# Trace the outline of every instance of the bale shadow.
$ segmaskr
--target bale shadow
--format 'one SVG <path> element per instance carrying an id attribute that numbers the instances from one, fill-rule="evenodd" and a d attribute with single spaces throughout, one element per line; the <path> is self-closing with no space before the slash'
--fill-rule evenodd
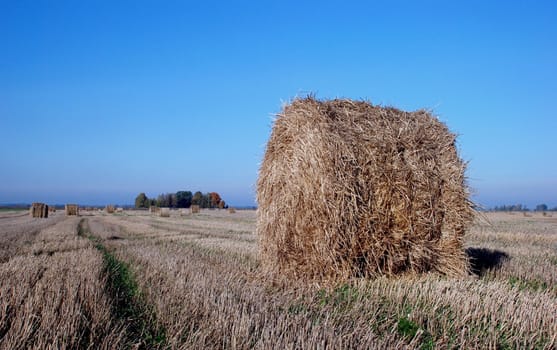
<path id="1" fill-rule="evenodd" d="M 510 260 L 510 256 L 506 253 L 502 251 L 485 248 L 477 248 L 471 247 L 466 249 L 466 253 L 468 257 L 470 265 L 470 269 L 472 273 L 476 275 L 481 277 L 489 270 L 493 270 L 501 268 L 506 261 Z"/>

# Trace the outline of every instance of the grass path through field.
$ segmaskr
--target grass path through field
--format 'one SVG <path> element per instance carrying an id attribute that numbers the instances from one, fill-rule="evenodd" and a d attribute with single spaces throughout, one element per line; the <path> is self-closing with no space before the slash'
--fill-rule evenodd
<path id="1" fill-rule="evenodd" d="M 553 348 L 556 344 L 556 314 L 546 310 L 557 310 L 557 300 L 550 289 L 528 289 L 508 282 L 506 278 L 488 278 L 508 267 L 507 263 L 488 266 L 481 277 L 472 276 L 462 279 L 449 279 L 435 275 L 409 276 L 396 279 L 357 280 L 331 288 L 321 288 L 315 285 L 305 286 L 288 283 L 273 284 L 263 280 L 257 275 L 256 239 L 246 228 L 219 217 L 214 227 L 202 224 L 209 219 L 138 216 L 114 217 L 91 218 L 91 225 L 119 259 L 129 264 L 148 303 L 154 306 L 157 322 L 166 329 L 167 345 L 178 348 L 276 348 L 317 347 L 322 346 L 367 348 L 371 347 L 450 348 Z M 485 241 L 472 241 L 474 247 L 484 246 Z"/>
<path id="2" fill-rule="evenodd" d="M 101 349 L 123 348 L 121 333 L 123 328 L 111 318 L 109 300 L 104 292 L 104 280 L 102 274 L 103 261 L 100 253 L 93 247 L 92 243 L 76 234 L 78 219 L 61 216 L 47 223 L 42 219 L 30 224 L 25 223 L 14 232 L 5 232 L 4 238 L 22 233 L 26 240 L 17 240 L 16 246 L 11 246 L 9 257 L 0 264 L 0 349 L 43 349 L 47 348 L 66 349 L 96 348 Z M 21 231 L 21 227 L 31 229 L 31 232 Z"/>
<path id="3" fill-rule="evenodd" d="M 389 279 L 359 280 L 328 286 L 300 281 L 267 281 L 258 273 L 257 240 L 253 232 L 255 213 L 241 213 L 235 216 L 220 212 L 207 212 L 197 216 L 163 218 L 130 211 L 124 215 L 89 214 L 83 218 L 56 216 L 45 220 L 20 217 L 5 219 L 6 225 L 0 225 L 0 239 L 3 259 L 0 264 L 0 349 L 49 348 L 164 348 L 181 349 L 204 348 L 262 349 L 275 348 L 335 348 L 484 349 L 550 349 L 557 348 L 557 223 L 543 218 L 492 217 L 489 223 L 477 223 L 467 236 L 466 246 L 470 255 L 475 258 L 475 274 L 462 278 L 447 278 L 437 275 L 405 276 Z"/>

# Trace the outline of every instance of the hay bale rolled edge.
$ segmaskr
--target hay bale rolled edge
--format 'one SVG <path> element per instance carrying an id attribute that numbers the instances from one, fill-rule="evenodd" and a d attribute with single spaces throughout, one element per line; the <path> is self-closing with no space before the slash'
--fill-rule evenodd
<path id="1" fill-rule="evenodd" d="M 457 275 L 467 271 L 467 261 L 462 245 L 463 236 L 474 215 L 465 180 L 465 163 L 458 157 L 454 135 L 440 122 L 426 111 L 409 112 L 375 106 L 363 101 L 340 100 L 320 101 L 311 98 L 293 100 L 276 119 L 260 171 L 257 187 L 258 210 L 256 231 L 259 237 L 261 265 L 268 273 L 320 278 L 345 278 L 359 276 L 391 275 L 408 272 L 436 271 L 444 274 Z"/>
<path id="2" fill-rule="evenodd" d="M 40 203 L 36 202 L 31 204 L 30 209 L 30 216 L 34 218 L 48 218 L 49 208 L 49 206 L 43 203 Z"/>
<path id="3" fill-rule="evenodd" d="M 65 212 L 66 216 L 79 216 L 79 205 L 75 204 L 65 204 Z"/>
<path id="4" fill-rule="evenodd" d="M 191 205 L 190 208 L 191 214 L 196 214 L 200 213 L 200 206 L 198 205 Z"/>
<path id="5" fill-rule="evenodd" d="M 159 216 L 162 217 L 170 217 L 170 208 L 166 207 L 161 207 L 159 211 Z"/>

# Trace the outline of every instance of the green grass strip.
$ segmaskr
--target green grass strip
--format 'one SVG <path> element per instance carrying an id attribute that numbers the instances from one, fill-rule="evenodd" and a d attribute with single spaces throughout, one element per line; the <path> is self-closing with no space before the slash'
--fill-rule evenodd
<path id="1" fill-rule="evenodd" d="M 114 317 L 124 322 L 126 326 L 127 336 L 128 340 L 133 347 L 137 349 L 138 343 L 140 349 L 145 349 L 164 348 L 166 343 L 166 334 L 165 329 L 157 324 L 153 308 L 146 303 L 133 273 L 129 265 L 125 262 L 120 260 L 105 247 L 100 239 L 92 235 L 88 228 L 86 219 L 82 219 L 78 226 L 78 235 L 89 239 L 93 242 L 95 247 L 102 253 L 104 265 L 103 272 L 106 278 L 106 290 L 112 301 L 112 313 Z"/>

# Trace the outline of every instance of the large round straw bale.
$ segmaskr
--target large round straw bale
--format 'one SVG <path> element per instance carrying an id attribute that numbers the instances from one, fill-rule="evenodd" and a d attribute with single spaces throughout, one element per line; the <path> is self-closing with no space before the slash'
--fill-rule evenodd
<path id="1" fill-rule="evenodd" d="M 295 100 L 277 116 L 261 167 L 257 187 L 257 233 L 259 237 L 261 265 L 266 272 L 297 277 L 337 279 L 432 271 L 453 275 L 466 272 L 468 265 L 462 242 L 465 231 L 473 219 L 474 212 L 465 180 L 465 163 L 458 157 L 454 136 L 443 123 L 426 111 L 406 112 L 394 108 L 375 106 L 367 102 L 342 99 L 321 101 L 309 97 Z"/>

